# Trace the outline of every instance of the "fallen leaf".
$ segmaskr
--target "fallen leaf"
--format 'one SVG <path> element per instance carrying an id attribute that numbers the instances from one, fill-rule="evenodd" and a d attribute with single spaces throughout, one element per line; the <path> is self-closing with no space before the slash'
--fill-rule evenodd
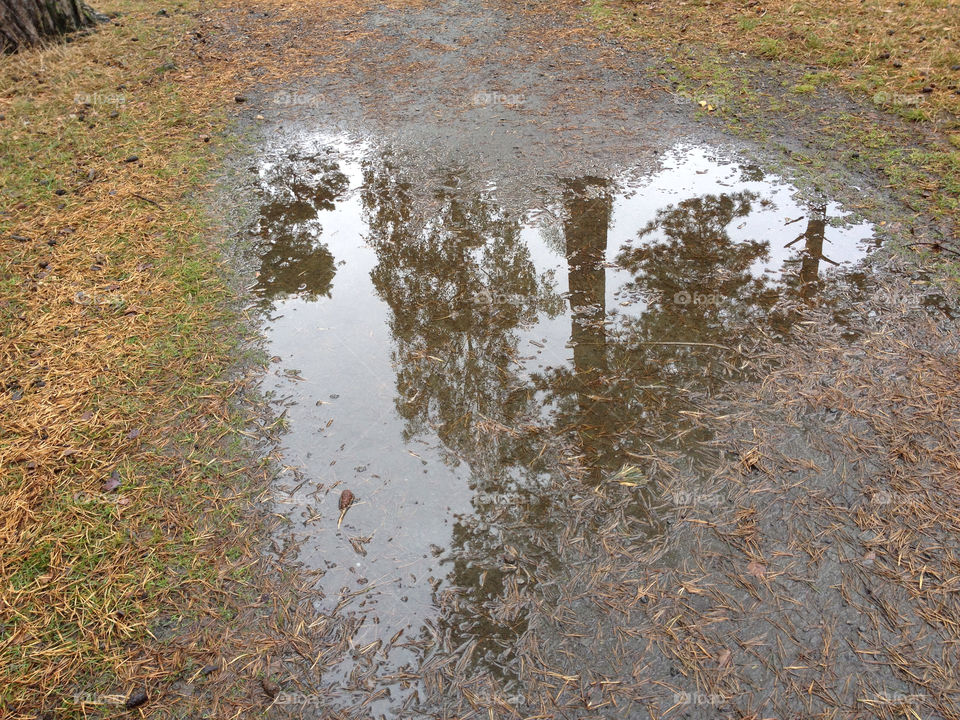
<path id="1" fill-rule="evenodd" d="M 718 658 L 718 666 L 721 668 L 725 667 L 731 663 L 732 654 L 729 649 L 724 649 L 720 654 Z"/>
<path id="2" fill-rule="evenodd" d="M 115 469 L 111 474 L 110 478 L 103 483 L 101 487 L 102 491 L 109 492 L 116 490 L 121 484 L 121 479 L 119 474 Z"/>
<path id="3" fill-rule="evenodd" d="M 755 561 L 751 561 L 747 566 L 747 570 L 748 574 L 758 578 L 763 578 L 766 572 L 767 568 L 764 564 Z"/>

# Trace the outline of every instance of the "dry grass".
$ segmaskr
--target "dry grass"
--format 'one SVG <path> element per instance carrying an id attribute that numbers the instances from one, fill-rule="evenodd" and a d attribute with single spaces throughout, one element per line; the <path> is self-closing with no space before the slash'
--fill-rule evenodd
<path id="1" fill-rule="evenodd" d="M 767 0 L 746 3 L 735 0 L 664 2 L 657 0 L 596 0 L 589 7 L 592 18 L 640 51 L 650 51 L 676 68 L 665 76 L 739 130 L 777 139 L 785 123 L 817 117 L 819 127 L 807 141 L 825 156 L 844 155 L 853 166 L 879 171 L 912 208 L 944 219 L 954 235 L 960 224 L 960 32 L 960 14 L 950 0 L 869 0 L 862 2 Z M 772 61 L 767 67 L 743 60 L 748 58 Z M 852 104 L 843 100 L 844 93 L 855 99 Z"/>
<path id="2" fill-rule="evenodd" d="M 219 697 L 237 696 L 237 681 L 254 678 L 271 646 L 253 627 L 277 629 L 295 615 L 296 595 L 290 586 L 274 592 L 277 610 L 268 621 L 237 631 L 238 615 L 257 613 L 265 579 L 261 564 L 262 523 L 250 517 L 250 506 L 268 473 L 248 460 L 249 410 L 236 401 L 249 381 L 230 372 L 250 357 L 239 334 L 244 322 L 214 243 L 215 230 L 201 204 L 206 172 L 230 139 L 220 134 L 237 105 L 233 97 L 253 83 L 279 79 L 306 61 L 306 48 L 282 47 L 281 24 L 251 23 L 251 37 L 274 46 L 272 55 L 233 36 L 235 47 L 202 35 L 205 13 L 247 14 L 252 4 L 197 12 L 196 4 L 157 15 L 155 3 L 119 0 L 97 4 L 100 11 L 121 13 L 114 21 L 68 44 L 23 52 L 0 60 L 0 152 L 3 158 L 0 228 L 0 374 L 0 706 L 4 717 L 85 716 L 113 712 L 137 688 L 147 688 L 151 711 L 160 712 L 177 692 L 173 682 L 193 676 L 209 684 L 204 701 L 227 717 L 265 699 L 261 689 L 221 708 Z M 324 27 L 359 10 L 355 5 L 323 3 L 308 13 L 279 2 L 255 8 Z M 220 660 L 232 637 L 240 647 L 255 642 L 257 651 L 225 672 L 198 674 L 197 669 Z M 313 54 L 337 45 L 314 34 Z"/>
<path id="3" fill-rule="evenodd" d="M 623 4 L 631 12 L 621 18 L 631 36 L 675 53 L 692 44 L 712 45 L 726 52 L 744 50 L 770 59 L 795 61 L 830 71 L 839 83 L 878 95 L 878 105 L 912 107 L 929 120 L 938 120 L 949 130 L 958 130 L 957 117 L 960 112 L 960 68 L 960 15 L 948 0 L 870 0 L 866 2 L 839 2 L 835 0 L 770 0 L 745 3 L 733 0 L 679 2 L 641 1 Z"/>

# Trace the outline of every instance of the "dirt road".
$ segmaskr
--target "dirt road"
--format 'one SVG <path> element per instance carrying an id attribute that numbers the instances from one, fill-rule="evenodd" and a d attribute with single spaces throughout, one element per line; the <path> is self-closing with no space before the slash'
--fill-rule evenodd
<path id="1" fill-rule="evenodd" d="M 955 314 L 929 275 L 887 257 L 883 241 L 906 231 L 902 209 L 875 199 L 866 218 L 859 198 L 879 181 L 851 172 L 840 157 L 823 157 L 828 172 L 814 179 L 783 162 L 782 148 L 803 147 L 816 122 L 781 123 L 775 147 L 725 135 L 713 117 L 721 100 L 684 95 L 661 77 L 658 59 L 627 51 L 585 26 L 575 9 L 459 2 L 369 9 L 323 26 L 336 50 L 244 102 L 245 123 L 260 140 L 255 154 L 240 158 L 226 191 L 250 206 L 238 235 L 238 255 L 255 280 L 272 371 L 264 381 L 289 425 L 273 455 L 285 467 L 274 500 L 290 522 L 283 540 L 315 580 L 316 625 L 268 673 L 282 687 L 269 712 L 292 717 L 950 717 L 955 715 L 957 428 Z M 280 14 L 270 47 L 324 46 L 310 20 Z M 346 487 L 358 497 L 339 529 L 337 499 Z M 242 35 L 241 21 L 225 12 L 216 23 Z"/>

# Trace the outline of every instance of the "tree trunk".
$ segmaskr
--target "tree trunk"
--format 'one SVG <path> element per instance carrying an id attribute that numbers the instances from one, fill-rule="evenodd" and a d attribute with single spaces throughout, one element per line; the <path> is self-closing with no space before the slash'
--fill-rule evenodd
<path id="1" fill-rule="evenodd" d="M 72 32 L 93 24 L 96 20 L 96 14 L 80 0 L 0 0 L 0 48 L 5 52 L 14 52 L 24 47 L 38 43 L 43 38 Z"/>

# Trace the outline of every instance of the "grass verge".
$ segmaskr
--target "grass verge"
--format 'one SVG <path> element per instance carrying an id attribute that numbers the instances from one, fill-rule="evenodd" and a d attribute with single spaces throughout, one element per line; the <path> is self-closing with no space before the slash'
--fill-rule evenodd
<path id="1" fill-rule="evenodd" d="M 701 0 L 679 3 L 621 0 L 593 0 L 587 11 L 596 23 L 640 50 L 652 52 L 662 59 L 660 73 L 680 99 L 691 101 L 702 113 L 720 117 L 731 129 L 776 140 L 782 128 L 795 129 L 801 121 L 817 127 L 807 138 L 811 153 L 837 157 L 849 167 L 878 173 L 889 189 L 915 211 L 925 213 L 940 228 L 927 249 L 938 249 L 936 241 L 952 241 L 960 227 L 960 62 L 958 39 L 960 16 L 947 0 L 874 0 L 843 4 L 828 0 L 771 0 L 743 3 L 732 0 Z"/>
<path id="2" fill-rule="evenodd" d="M 71 41 L 0 58 L 0 193 L 0 685 L 0 715 L 11 718 L 116 716 L 126 706 L 153 717 L 248 717 L 272 703 L 270 680 L 276 657 L 303 651 L 308 583 L 263 552 L 271 521 L 256 505 L 272 471 L 267 462 L 255 462 L 250 440 L 271 434 L 249 392 L 255 380 L 242 371 L 263 361 L 245 335 L 247 325 L 235 288 L 236 272 L 224 264 L 206 185 L 223 154 L 238 141 L 232 121 L 245 108 L 243 92 L 338 69 L 353 24 L 369 5 L 333 0 L 302 6 L 276 0 L 206 3 L 190 0 L 163 8 L 144 0 L 103 0 L 96 7 L 113 19 Z"/>
<path id="3" fill-rule="evenodd" d="M 232 268 L 226 267 L 216 241 L 219 229 L 203 192 L 222 155 L 235 144 L 231 121 L 245 108 L 243 92 L 338 69 L 350 31 L 369 5 L 333 0 L 302 6 L 275 0 L 207 3 L 191 0 L 162 8 L 145 0 L 103 0 L 96 7 L 113 19 L 70 41 L 0 59 L 0 349 L 0 716 L 14 718 L 115 716 L 127 707 L 154 717 L 248 717 L 272 703 L 270 680 L 276 657 L 301 652 L 307 580 L 276 566 L 262 550 L 272 521 L 255 507 L 272 469 L 255 461 L 248 437 L 268 435 L 255 405 L 237 398 L 252 395 L 244 367 L 262 362 L 248 341 Z"/>
<path id="4" fill-rule="evenodd" d="M 250 472 L 242 439 L 245 418 L 233 398 L 240 384 L 228 376 L 243 351 L 232 291 L 210 238 L 212 229 L 196 198 L 223 142 L 218 133 L 228 120 L 223 88 L 189 75 L 190 8 L 158 14 L 155 3 L 119 0 L 97 6 L 115 18 L 74 41 L 3 58 L 0 64 L 0 178 L 4 210 L 0 216 L 0 590 L 0 705 L 3 717 L 79 717 L 113 710 L 142 691 L 155 700 L 158 684 L 218 659 L 217 646 L 196 644 L 164 657 L 165 636 L 184 623 L 227 624 L 235 616 L 257 562 L 256 529 L 247 509 L 263 473 Z"/>

